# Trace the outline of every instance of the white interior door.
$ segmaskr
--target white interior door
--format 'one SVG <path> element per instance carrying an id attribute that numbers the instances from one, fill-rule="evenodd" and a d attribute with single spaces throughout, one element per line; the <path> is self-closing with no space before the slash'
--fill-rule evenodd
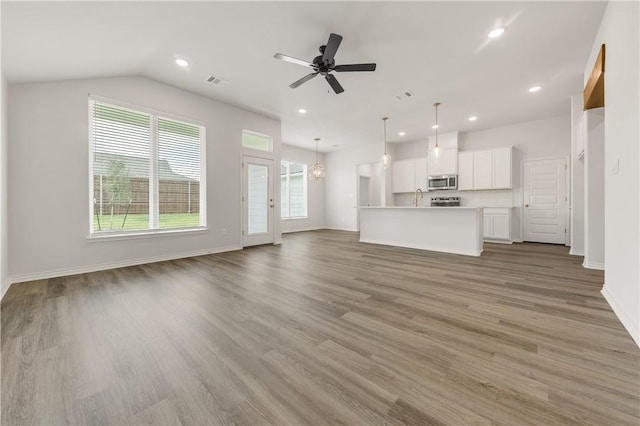
<path id="1" fill-rule="evenodd" d="M 274 193 L 273 160 L 247 156 L 243 156 L 242 164 L 243 174 L 243 193 L 242 197 L 243 209 L 243 247 L 249 246 L 274 243 Z"/>
<path id="2" fill-rule="evenodd" d="M 567 200 L 566 195 L 566 159 L 562 158 L 555 159 L 524 161 L 524 175 L 524 241 L 565 244 L 566 234 L 566 225 L 565 221 Z"/>

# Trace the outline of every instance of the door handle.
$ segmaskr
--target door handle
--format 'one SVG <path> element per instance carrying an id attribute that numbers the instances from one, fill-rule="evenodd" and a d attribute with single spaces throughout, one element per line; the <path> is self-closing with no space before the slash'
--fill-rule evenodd
<path id="1" fill-rule="evenodd" d="M 525 207 L 529 207 L 529 204 L 525 204 Z"/>

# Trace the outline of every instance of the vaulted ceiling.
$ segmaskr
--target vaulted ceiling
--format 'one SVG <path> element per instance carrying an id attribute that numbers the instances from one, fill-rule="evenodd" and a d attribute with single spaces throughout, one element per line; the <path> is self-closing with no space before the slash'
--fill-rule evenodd
<path id="1" fill-rule="evenodd" d="M 382 116 L 388 116 L 388 140 L 397 142 L 423 140 L 434 132 L 434 101 L 442 102 L 439 110 L 440 132 L 469 131 L 570 113 L 570 96 L 581 91 L 586 60 L 607 3 L 599 2 L 139 2 L 2 2 L 2 66 L 9 83 L 111 76 L 140 75 L 282 120 L 282 142 L 313 149 L 313 137 L 321 137 L 321 150 L 328 151 L 369 143 L 382 142 Z M 335 74 L 346 91 L 336 96 L 323 78 L 316 78 L 293 90 L 288 85 L 308 73 L 309 69 L 272 58 L 276 52 L 311 61 L 332 31 L 345 37 L 335 57 L 337 64 L 377 62 L 376 72 Z M 214 86 L 205 80 L 212 75 L 228 81 L 226 86 Z M 505 29 L 503 36 L 491 40 L 486 35 L 497 26 Z M 189 67 L 181 68 L 174 63 L 177 57 L 189 60 Z M 409 90 L 414 96 L 401 100 L 395 97 Z M 528 89 L 536 84 L 543 87 L 538 93 L 529 93 Z M 305 108 L 308 113 L 300 115 L 298 109 Z M 467 119 L 474 114 L 478 119 L 472 122 Z"/>

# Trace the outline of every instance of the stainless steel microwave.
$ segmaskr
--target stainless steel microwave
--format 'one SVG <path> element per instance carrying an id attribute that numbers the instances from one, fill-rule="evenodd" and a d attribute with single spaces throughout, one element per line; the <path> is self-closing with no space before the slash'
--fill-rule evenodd
<path id="1" fill-rule="evenodd" d="M 428 191 L 439 190 L 456 190 L 458 186 L 457 179 L 457 175 L 437 175 L 433 176 L 428 176 Z"/>

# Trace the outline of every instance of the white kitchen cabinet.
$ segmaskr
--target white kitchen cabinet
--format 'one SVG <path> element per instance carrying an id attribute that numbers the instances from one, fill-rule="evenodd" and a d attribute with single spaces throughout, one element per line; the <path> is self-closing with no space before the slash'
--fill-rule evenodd
<path id="1" fill-rule="evenodd" d="M 492 189 L 510 189 L 512 186 L 512 151 L 511 147 L 505 147 L 492 150 L 492 165 L 493 169 L 492 184 Z"/>
<path id="2" fill-rule="evenodd" d="M 415 185 L 415 159 L 408 159 L 406 160 L 400 160 L 392 162 L 392 193 L 406 193 L 415 191 L 414 185 Z"/>
<path id="3" fill-rule="evenodd" d="M 423 158 L 410 159 L 394 161 L 392 164 L 392 193 L 407 193 L 414 192 L 419 188 L 426 192 L 427 188 L 427 160 L 424 156 Z"/>
<path id="4" fill-rule="evenodd" d="M 483 232 L 485 240 L 491 241 L 512 243 L 511 232 L 511 208 L 484 208 L 484 216 L 483 220 L 484 230 Z"/>
<path id="5" fill-rule="evenodd" d="M 427 191 L 428 184 L 427 179 L 427 160 L 426 156 L 421 158 L 414 159 L 415 171 L 415 176 L 414 191 L 419 188 L 424 191 Z"/>
<path id="6" fill-rule="evenodd" d="M 469 151 L 465 152 L 460 152 L 458 158 L 458 190 L 474 190 L 474 166 L 473 168 L 474 155 L 473 151 Z"/>
<path id="7" fill-rule="evenodd" d="M 489 189 L 493 189 L 492 183 L 493 175 L 493 154 L 492 150 L 488 150 L 484 151 L 474 151 L 474 189 L 478 190 Z"/>
<path id="8" fill-rule="evenodd" d="M 475 151 L 466 151 L 459 153 L 458 189 L 461 190 L 477 190 L 508 189 L 512 189 L 512 148 L 510 147 L 492 149 Z"/>
<path id="9" fill-rule="evenodd" d="M 432 151 L 429 153 L 428 160 L 428 176 L 441 175 L 454 175 L 458 173 L 458 148 L 448 148 L 446 149 L 441 149 L 439 157 L 437 161 Z"/>

